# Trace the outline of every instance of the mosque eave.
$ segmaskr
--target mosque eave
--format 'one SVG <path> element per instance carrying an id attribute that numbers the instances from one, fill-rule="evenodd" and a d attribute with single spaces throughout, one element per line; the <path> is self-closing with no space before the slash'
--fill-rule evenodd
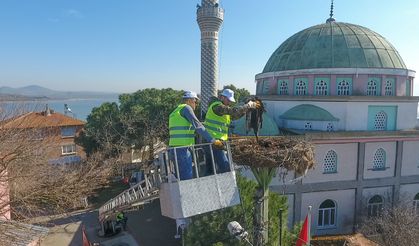
<path id="1" fill-rule="evenodd" d="M 385 103 L 392 102 L 419 102 L 419 97 L 415 96 L 294 96 L 272 95 L 257 95 L 264 101 L 310 101 L 333 102 L 381 102 Z"/>
<path id="2" fill-rule="evenodd" d="M 415 72 L 414 70 L 398 68 L 316 68 L 312 69 L 304 69 L 290 70 L 270 72 L 264 73 L 260 73 L 255 76 L 256 80 L 267 78 L 287 76 L 300 76 L 316 74 L 335 74 L 337 75 L 342 74 L 347 75 L 352 74 L 356 75 L 363 74 L 370 74 L 393 75 L 400 76 L 415 77 Z"/>

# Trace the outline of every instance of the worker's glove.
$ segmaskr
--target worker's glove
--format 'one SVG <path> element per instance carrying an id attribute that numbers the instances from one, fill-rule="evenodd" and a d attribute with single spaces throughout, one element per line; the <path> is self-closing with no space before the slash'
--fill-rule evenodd
<path id="1" fill-rule="evenodd" d="M 261 109 L 262 107 L 262 102 L 258 100 L 254 103 L 256 104 L 255 108 L 257 109 Z"/>
<path id="2" fill-rule="evenodd" d="M 213 145 L 215 149 L 220 149 L 218 150 L 224 149 L 224 145 L 223 141 L 217 139 L 217 141 L 216 139 L 213 143 Z"/>
<path id="3" fill-rule="evenodd" d="M 253 101 L 249 101 L 246 105 L 249 109 L 256 109 L 257 107 L 257 103 Z"/>

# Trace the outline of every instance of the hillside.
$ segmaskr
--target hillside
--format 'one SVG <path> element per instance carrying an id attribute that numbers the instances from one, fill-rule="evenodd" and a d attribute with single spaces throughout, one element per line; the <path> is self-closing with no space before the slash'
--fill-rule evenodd
<path id="1" fill-rule="evenodd" d="M 6 87 L 7 86 L 0 87 L 0 100 L 26 100 L 49 99 L 81 99 L 98 98 L 102 98 L 117 97 L 118 93 L 95 92 L 87 91 L 59 91 L 53 90 L 43 87 L 36 85 L 27 86 L 18 88 Z"/>

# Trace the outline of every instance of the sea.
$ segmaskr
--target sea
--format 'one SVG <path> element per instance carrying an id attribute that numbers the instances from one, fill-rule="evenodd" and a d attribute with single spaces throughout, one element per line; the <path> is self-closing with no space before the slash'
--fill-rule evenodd
<path id="1" fill-rule="evenodd" d="M 86 121 L 87 117 L 91 112 L 94 107 L 98 107 L 106 102 L 118 102 L 118 97 L 110 97 L 108 98 L 82 99 L 51 100 L 24 101 L 24 102 L 11 101 L 3 102 L 0 101 L 0 116 L 5 115 L 5 111 L 19 111 L 41 111 L 45 110 L 46 106 L 55 111 L 60 113 L 65 114 L 65 104 L 67 104 L 67 107 L 71 109 L 71 114 L 67 110 L 67 115 L 81 120 Z M 419 122 L 419 108 L 418 106 L 417 114 L 418 124 Z"/>
<path id="2" fill-rule="evenodd" d="M 109 98 L 80 99 L 47 100 L 25 101 L 6 101 L 0 102 L 0 115 L 10 116 L 17 113 L 20 114 L 25 112 L 36 111 L 44 111 L 47 107 L 59 113 L 66 114 L 71 117 L 86 121 L 88 116 L 92 111 L 93 108 L 101 106 L 104 102 L 118 102 L 118 97 L 111 97 Z M 64 109 L 66 104 L 67 106 L 69 110 Z"/>

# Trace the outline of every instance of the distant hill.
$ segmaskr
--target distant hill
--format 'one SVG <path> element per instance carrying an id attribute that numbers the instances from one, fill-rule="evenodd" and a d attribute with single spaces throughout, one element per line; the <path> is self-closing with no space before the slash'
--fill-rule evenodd
<path id="1" fill-rule="evenodd" d="M 53 90 L 43 87 L 36 85 L 27 86 L 18 88 L 6 87 L 7 86 L 0 87 L 0 100 L 4 100 L 4 98 L 17 98 L 22 97 L 22 99 L 82 99 L 101 98 L 118 97 L 117 93 L 96 92 L 86 91 L 59 91 Z"/>

